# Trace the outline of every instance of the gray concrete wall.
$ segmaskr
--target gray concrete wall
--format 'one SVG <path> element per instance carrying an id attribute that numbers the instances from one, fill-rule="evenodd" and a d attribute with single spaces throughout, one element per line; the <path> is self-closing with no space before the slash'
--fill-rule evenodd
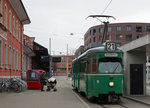
<path id="1" fill-rule="evenodd" d="M 146 61 L 146 56 L 145 52 L 135 51 L 132 51 L 128 52 L 124 52 L 124 65 L 125 69 L 124 78 L 124 91 L 125 95 L 130 95 L 130 64 L 143 64 L 143 76 L 144 82 L 143 80 L 144 90 L 144 96 L 146 92 L 145 91 L 146 86 L 145 88 L 146 85 L 145 84 L 146 79 L 145 81 L 146 77 L 145 79 L 146 69 L 146 63 L 145 65 Z"/>
<path id="2" fill-rule="evenodd" d="M 133 41 L 121 47 L 124 53 L 124 65 L 125 69 L 124 78 L 124 91 L 125 95 L 130 95 L 130 64 L 143 64 L 143 81 L 144 89 L 143 87 L 144 93 L 145 96 L 146 92 L 146 55 L 150 55 L 150 35 L 145 36 L 143 37 Z"/>

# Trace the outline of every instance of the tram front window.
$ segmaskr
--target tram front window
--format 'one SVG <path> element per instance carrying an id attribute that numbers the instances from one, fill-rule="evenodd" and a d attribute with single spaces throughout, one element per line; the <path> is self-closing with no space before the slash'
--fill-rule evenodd
<path id="1" fill-rule="evenodd" d="M 28 81 L 38 81 L 38 77 L 39 73 L 38 71 L 29 71 L 28 74 Z"/>
<path id="2" fill-rule="evenodd" d="M 99 68 L 99 72 L 104 73 L 120 73 L 122 71 L 122 67 L 120 63 L 121 62 L 100 62 L 99 65 L 98 70 Z"/>

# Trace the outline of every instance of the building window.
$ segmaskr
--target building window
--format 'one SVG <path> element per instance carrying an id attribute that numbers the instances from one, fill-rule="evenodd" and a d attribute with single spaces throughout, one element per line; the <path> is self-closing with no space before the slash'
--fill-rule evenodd
<path id="1" fill-rule="evenodd" d="M 94 36 L 93 38 L 93 42 L 96 42 L 96 38 Z"/>
<path id="2" fill-rule="evenodd" d="M 91 34 L 91 29 L 90 31 L 90 36 Z"/>
<path id="3" fill-rule="evenodd" d="M 106 40 L 107 40 L 111 41 L 111 35 L 107 35 Z"/>
<path id="4" fill-rule="evenodd" d="M 96 35 L 96 29 L 93 29 L 93 35 Z"/>
<path id="5" fill-rule="evenodd" d="M 19 51 L 19 70 L 21 70 L 21 53 Z"/>
<path id="6" fill-rule="evenodd" d="M 13 34 L 15 37 L 15 17 L 13 15 Z"/>
<path id="7" fill-rule="evenodd" d="M 142 32 L 142 26 L 136 26 L 136 32 Z"/>
<path id="8" fill-rule="evenodd" d="M 121 40 L 122 36 L 123 35 L 117 34 L 116 36 L 116 40 Z"/>
<path id="9" fill-rule="evenodd" d="M 5 42 L 5 68 L 7 68 L 7 44 Z"/>
<path id="10" fill-rule="evenodd" d="M 13 69 L 15 69 L 15 49 L 13 49 Z"/>
<path id="11" fill-rule="evenodd" d="M 18 71 L 18 51 L 16 51 L 16 68 Z"/>
<path id="12" fill-rule="evenodd" d="M 12 26 L 11 24 L 11 20 L 12 14 L 10 10 L 9 13 L 9 31 L 12 32 L 11 27 L 12 29 L 11 25 Z"/>
<path id="13" fill-rule="evenodd" d="M 61 67 L 61 65 L 57 65 L 57 67 Z"/>
<path id="14" fill-rule="evenodd" d="M 2 68 L 2 41 L 0 37 L 0 68 Z"/>
<path id="15" fill-rule="evenodd" d="M 146 29 L 147 32 L 150 32 L 150 26 L 147 26 Z"/>
<path id="16" fill-rule="evenodd" d="M 60 69 L 57 69 L 57 71 L 60 71 Z"/>
<path id="17" fill-rule="evenodd" d="M 9 46 L 9 69 L 11 69 L 11 46 Z"/>
<path id="18" fill-rule="evenodd" d="M 66 67 L 66 65 L 62 65 L 62 67 Z"/>
<path id="19" fill-rule="evenodd" d="M 18 40 L 18 21 L 16 21 L 16 37 Z"/>
<path id="20" fill-rule="evenodd" d="M 131 26 L 127 25 L 129 26 L 126 26 L 126 31 L 131 31 Z"/>
<path id="21" fill-rule="evenodd" d="M 103 28 L 99 28 L 99 33 L 102 33 L 103 32 Z"/>
<path id="22" fill-rule="evenodd" d="M 90 44 L 91 42 L 91 37 L 90 39 Z"/>
<path id="23" fill-rule="evenodd" d="M 0 12 L 2 15 L 2 0 L 0 0 Z M 0 17 L 0 21 L 1 23 L 1 19 Z"/>
<path id="24" fill-rule="evenodd" d="M 102 42 L 102 36 L 99 36 L 99 41 Z"/>
<path id="25" fill-rule="evenodd" d="M 131 41 L 132 39 L 132 35 L 130 34 L 131 35 L 126 35 L 126 41 Z"/>
<path id="26" fill-rule="evenodd" d="M 18 33 L 19 31 L 18 36 L 19 42 L 20 40 L 20 32 L 21 34 L 20 29 L 20 23 L 19 26 Z"/>
<path id="27" fill-rule="evenodd" d="M 7 27 L 7 5 L 5 3 L 4 13 L 5 11 L 4 18 L 4 22 L 6 29 Z"/>
<path id="28" fill-rule="evenodd" d="M 66 59 L 66 57 L 62 57 L 62 59 Z"/>
<path id="29" fill-rule="evenodd" d="M 137 39 L 141 37 L 141 35 L 139 33 L 137 36 Z"/>
<path id="30" fill-rule="evenodd" d="M 62 61 L 62 63 L 66 63 L 66 61 Z"/>
<path id="31" fill-rule="evenodd" d="M 121 31 L 121 27 L 119 26 L 117 26 L 116 29 L 117 32 L 120 32 Z"/>
<path id="32" fill-rule="evenodd" d="M 21 41 L 22 35 L 22 26 L 20 24 L 20 35 L 19 33 L 20 36 L 19 41 Z"/>
<path id="33" fill-rule="evenodd" d="M 108 27 L 108 32 L 111 32 L 111 27 Z"/>

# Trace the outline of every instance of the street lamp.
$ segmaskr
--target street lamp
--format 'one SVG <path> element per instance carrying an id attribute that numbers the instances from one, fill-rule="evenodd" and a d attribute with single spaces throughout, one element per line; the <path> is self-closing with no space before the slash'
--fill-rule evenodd
<path id="1" fill-rule="evenodd" d="M 51 38 L 49 38 L 49 77 L 53 76 L 52 75 L 51 70 L 51 62 L 52 64 L 51 59 L 52 59 L 51 56 Z"/>
<path id="2" fill-rule="evenodd" d="M 67 45 L 67 81 L 68 79 L 68 43 Z"/>

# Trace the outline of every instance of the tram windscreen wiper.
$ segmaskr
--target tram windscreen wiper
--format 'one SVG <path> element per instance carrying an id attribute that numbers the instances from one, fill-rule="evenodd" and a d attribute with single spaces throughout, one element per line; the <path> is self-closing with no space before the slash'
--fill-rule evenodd
<path id="1" fill-rule="evenodd" d="M 118 64 L 112 73 L 114 73 L 118 67 L 120 65 Z"/>

